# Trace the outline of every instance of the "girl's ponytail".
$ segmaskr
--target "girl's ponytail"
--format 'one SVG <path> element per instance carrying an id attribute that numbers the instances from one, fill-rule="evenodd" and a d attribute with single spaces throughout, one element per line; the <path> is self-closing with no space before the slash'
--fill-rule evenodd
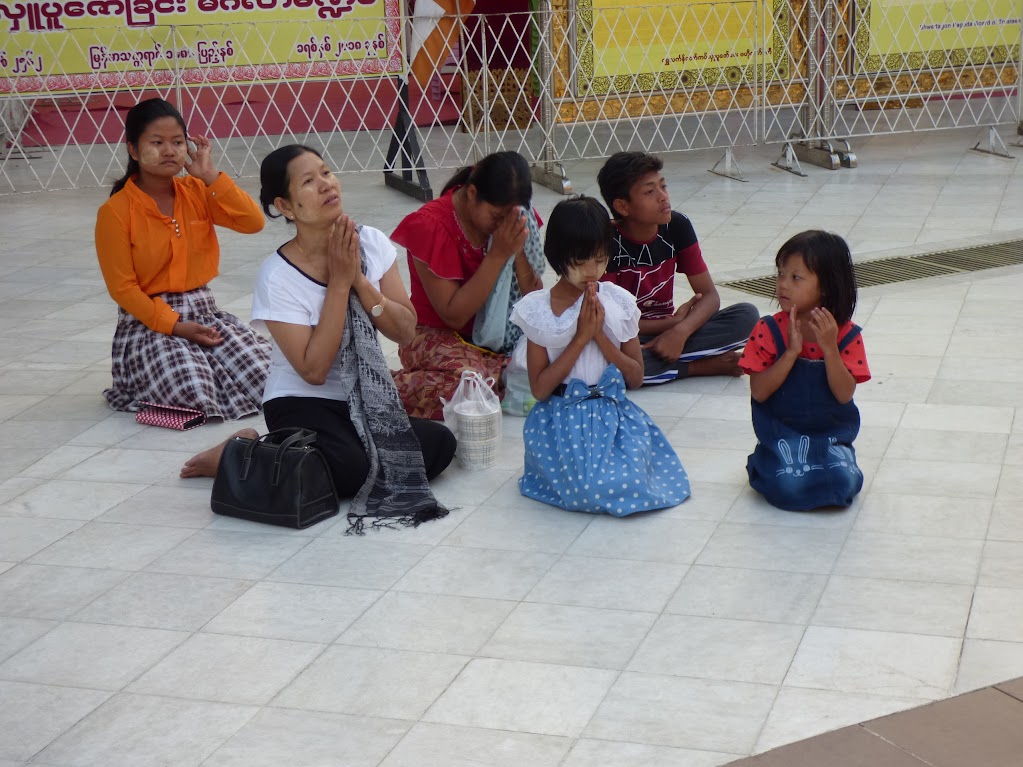
<path id="1" fill-rule="evenodd" d="M 289 188 L 290 180 L 288 170 L 291 161 L 302 154 L 309 153 L 323 159 L 318 151 L 308 146 L 294 144 L 280 147 L 268 154 L 262 161 L 260 167 L 260 185 L 259 200 L 266 217 L 276 218 L 282 215 L 276 208 L 274 202 L 277 198 L 290 199 Z"/>
<path id="2" fill-rule="evenodd" d="M 111 190 L 110 197 L 122 190 L 128 180 L 139 173 L 139 165 L 137 161 L 129 155 L 128 161 L 125 174 L 114 182 Z"/>
<path id="3" fill-rule="evenodd" d="M 532 190 L 529 166 L 524 157 L 513 151 L 502 151 L 485 156 L 475 165 L 459 169 L 448 181 L 441 192 L 442 196 L 454 187 L 471 185 L 476 188 L 478 199 L 495 206 L 519 205 L 527 209 L 531 206 Z"/>
<path id="4" fill-rule="evenodd" d="M 441 196 L 445 195 L 451 189 L 465 185 L 469 178 L 473 170 L 474 166 L 467 166 L 457 170 L 453 176 L 446 182 L 441 192 Z"/>

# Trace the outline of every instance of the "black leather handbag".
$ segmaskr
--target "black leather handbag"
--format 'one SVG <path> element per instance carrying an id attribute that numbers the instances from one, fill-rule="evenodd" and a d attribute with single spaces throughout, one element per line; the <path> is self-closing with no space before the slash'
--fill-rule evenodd
<path id="1" fill-rule="evenodd" d="M 234 437 L 227 442 L 220 460 L 212 491 L 211 508 L 215 513 L 263 523 L 302 529 L 335 515 L 339 509 L 339 502 L 327 463 L 323 455 L 314 445 L 316 432 L 299 428 L 275 430 L 257 439 Z"/>

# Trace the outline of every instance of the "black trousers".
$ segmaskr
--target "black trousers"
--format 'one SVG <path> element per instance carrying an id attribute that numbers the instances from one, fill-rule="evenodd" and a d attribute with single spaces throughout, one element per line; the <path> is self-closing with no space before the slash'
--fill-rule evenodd
<path id="1" fill-rule="evenodd" d="M 760 311 L 751 303 L 738 303 L 721 309 L 709 318 L 687 341 L 682 351 L 683 355 L 701 351 L 716 349 L 747 340 L 760 317 Z M 672 376 L 662 376 L 672 370 L 675 380 L 688 377 L 688 362 L 680 360 L 674 361 L 667 361 L 660 358 L 650 348 L 643 351 L 645 384 L 660 383 L 672 380 Z M 656 337 L 640 335 L 640 343 L 646 343 Z M 662 380 L 650 380 L 660 376 Z"/>
<path id="2" fill-rule="evenodd" d="M 369 460 L 351 420 L 348 403 L 329 399 L 305 397 L 280 397 L 264 402 L 264 417 L 270 431 L 292 427 L 301 427 L 317 432 L 317 444 L 327 460 L 338 495 L 343 498 L 352 497 L 364 483 L 369 473 Z M 418 418 L 410 418 L 411 426 L 422 451 L 427 478 L 432 480 L 448 466 L 455 454 L 456 438 L 442 423 Z"/>

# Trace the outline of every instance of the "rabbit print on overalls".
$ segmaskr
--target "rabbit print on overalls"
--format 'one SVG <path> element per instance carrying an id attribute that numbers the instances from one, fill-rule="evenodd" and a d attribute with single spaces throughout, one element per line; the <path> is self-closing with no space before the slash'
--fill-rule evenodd
<path id="1" fill-rule="evenodd" d="M 807 463 L 809 455 L 810 440 L 808 435 L 801 435 L 799 439 L 798 454 L 798 464 L 793 463 L 791 446 L 783 439 L 779 439 L 777 444 L 779 452 L 784 460 L 786 465 L 776 471 L 776 475 L 789 474 L 799 477 L 810 471 L 823 469 L 822 465 L 811 465 Z"/>
<path id="2" fill-rule="evenodd" d="M 753 425 L 759 443 L 748 459 L 747 470 L 751 486 L 773 505 L 786 510 L 807 510 L 828 506 L 848 506 L 862 487 L 863 476 L 857 465 L 852 444 L 859 431 L 860 421 L 859 411 L 853 402 L 839 403 L 830 390 L 824 361 L 799 357 L 780 388 L 762 404 L 752 400 Z M 770 316 L 765 320 L 774 338 L 778 357 L 786 351 L 787 343 L 777 323 Z M 854 326 L 838 343 L 840 352 L 859 335 L 860 327 Z"/>

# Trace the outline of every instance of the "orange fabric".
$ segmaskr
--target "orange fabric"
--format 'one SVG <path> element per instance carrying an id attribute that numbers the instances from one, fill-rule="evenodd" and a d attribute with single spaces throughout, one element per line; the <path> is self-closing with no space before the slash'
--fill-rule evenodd
<path id="1" fill-rule="evenodd" d="M 99 209 L 95 231 L 96 249 L 100 267 L 109 293 L 118 305 L 152 330 L 170 335 L 180 316 L 161 299 L 150 297 L 163 292 L 185 292 L 205 285 L 218 274 L 220 252 L 214 224 L 244 233 L 261 231 L 265 221 L 259 205 L 222 172 L 209 188 L 200 179 L 192 177 L 175 178 L 174 217 L 163 216 L 152 198 L 138 188 L 132 178 Z"/>
<path id="2" fill-rule="evenodd" d="M 458 38 L 462 25 L 462 17 L 469 15 L 472 11 L 476 0 L 433 0 L 437 7 L 423 13 L 417 6 L 418 17 L 414 12 L 413 22 L 434 20 L 434 26 L 426 36 L 421 46 L 414 54 L 410 69 L 411 74 L 421 87 L 426 87 L 433 75 L 446 60 Z M 444 14 L 440 16 L 435 15 L 438 10 Z"/>

